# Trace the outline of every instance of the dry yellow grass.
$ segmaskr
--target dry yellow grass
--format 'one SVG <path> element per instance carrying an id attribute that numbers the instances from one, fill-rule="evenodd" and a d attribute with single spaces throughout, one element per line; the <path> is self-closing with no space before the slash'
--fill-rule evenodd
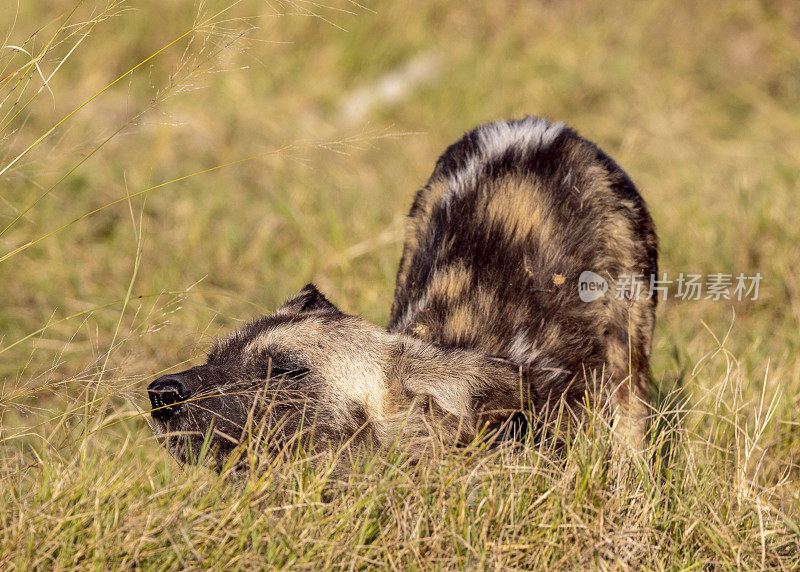
<path id="1" fill-rule="evenodd" d="M 800 8 L 792 1 L 670 2 L 432 2 L 412 7 L 402 3 L 302 2 L 32 2 L 0 5 L 0 477 L 0 568 L 218 568 L 287 566 L 292 568 L 633 567 L 681 569 L 695 567 L 795 568 L 799 565 L 800 461 L 800 207 Z M 236 486 L 202 469 L 179 467 L 157 446 L 146 424 L 145 385 L 157 374 L 200 358 L 212 337 L 273 307 L 311 279 L 345 309 L 382 324 L 387 319 L 406 209 L 442 148 L 477 123 L 526 113 L 564 120 L 607 150 L 633 177 L 651 207 L 661 238 L 661 268 L 668 273 L 760 272 L 763 278 L 757 302 L 668 301 L 659 307 L 652 371 L 662 393 L 649 464 L 607 462 L 607 430 L 599 423 L 588 427 L 559 461 L 534 449 L 488 454 L 477 449 L 441 452 L 413 468 L 398 450 L 363 462 L 344 485 L 296 460 L 279 459 Z"/>

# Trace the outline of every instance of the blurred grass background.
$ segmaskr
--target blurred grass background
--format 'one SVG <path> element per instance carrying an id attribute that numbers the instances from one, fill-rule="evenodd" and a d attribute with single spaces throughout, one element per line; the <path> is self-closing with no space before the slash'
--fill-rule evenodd
<path id="1" fill-rule="evenodd" d="M 483 122 L 532 114 L 566 122 L 607 151 L 633 178 L 650 206 L 661 240 L 660 268 L 674 279 L 680 272 L 762 274 L 758 301 L 668 301 L 659 305 L 652 375 L 664 393 L 681 387 L 693 420 L 686 448 L 698 498 L 708 493 L 713 509 L 675 513 L 683 531 L 645 554 L 649 568 L 660 562 L 788 566 L 797 543 L 800 379 L 800 207 L 800 4 L 791 1 L 657 2 L 437 1 L 411 5 L 395 2 L 68 2 L 31 0 L 0 4 L 0 354 L 0 433 L 6 490 L 0 562 L 17 565 L 102 565 L 114 557 L 121 567 L 137 564 L 176 566 L 224 565 L 236 552 L 195 550 L 212 536 L 203 526 L 178 531 L 158 488 L 182 491 L 184 476 L 152 439 L 140 411 L 148 408 L 143 389 L 156 374 L 200 359 L 212 338 L 272 308 L 311 280 L 344 309 L 383 325 L 388 318 L 406 211 L 441 151 L 464 132 Z M 368 552 L 377 550 L 375 565 L 492 565 L 577 564 L 557 522 L 541 553 L 486 544 L 480 557 L 451 548 L 500 533 L 465 529 L 461 542 L 436 540 L 424 551 L 391 559 L 378 548 L 387 523 L 354 553 L 325 552 L 329 566 L 369 565 Z M 287 531 L 283 542 L 267 548 L 250 539 L 238 563 L 319 564 L 314 550 L 280 560 L 303 543 Z M 121 526 L 88 492 L 100 466 L 107 492 L 130 512 L 129 540 L 101 551 L 100 540 Z M 731 475 L 748 480 L 777 532 L 765 533 L 763 514 L 736 496 L 729 506 L 716 487 Z M 299 502 L 300 511 L 256 521 L 253 538 L 324 509 Z M 163 517 L 175 536 L 152 538 L 140 526 Z M 192 488 L 220 493 L 208 475 L 191 473 Z M 719 454 L 705 472 L 693 464 L 698 450 Z M 603 553 L 603 539 L 582 537 L 594 558 Z M 99 529 L 92 544 L 72 520 Z M 759 517 L 741 531 L 731 524 L 747 520 L 736 510 Z M 199 499 L 180 492 L 184 511 Z M 47 537 L 48 523 L 61 520 L 57 533 Z M 563 501 L 575 493 L 564 484 Z M 491 522 L 502 526 L 502 509 Z"/>

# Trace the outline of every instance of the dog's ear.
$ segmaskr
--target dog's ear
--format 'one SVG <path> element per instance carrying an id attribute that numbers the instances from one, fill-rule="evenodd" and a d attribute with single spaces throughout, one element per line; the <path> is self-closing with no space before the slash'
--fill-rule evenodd
<path id="1" fill-rule="evenodd" d="M 565 393 L 582 387 L 572 383 L 573 372 L 538 361 L 523 365 L 502 356 L 487 355 L 482 357 L 488 379 L 501 380 L 501 385 L 493 385 L 492 381 L 485 385 L 485 389 L 479 392 L 480 401 L 491 405 L 498 409 L 518 409 L 538 411 L 544 407 L 553 407 Z M 507 390 L 509 388 L 522 389 L 521 393 Z M 583 391 L 573 397 L 579 401 Z M 516 401 L 516 405 L 508 400 L 511 395 Z"/>
<path id="2" fill-rule="evenodd" d="M 486 376 L 487 382 L 474 394 L 479 412 L 479 423 L 485 426 L 485 438 L 493 448 L 504 442 L 518 442 L 531 433 L 535 444 L 545 439 L 548 443 L 554 444 L 552 428 L 549 424 L 557 418 L 559 402 L 564 395 L 581 387 L 578 383 L 573 390 L 573 373 L 563 368 L 555 367 L 535 361 L 531 364 L 521 365 L 502 356 L 489 355 L 482 358 L 490 373 Z M 579 401 L 583 391 L 570 397 L 567 402 Z M 502 380 L 501 385 L 495 380 Z"/>
<path id="3" fill-rule="evenodd" d="M 283 306 L 276 312 L 283 314 L 297 314 L 317 312 L 341 314 L 341 311 L 324 296 L 313 283 L 309 283 L 295 295 L 285 302 Z"/>

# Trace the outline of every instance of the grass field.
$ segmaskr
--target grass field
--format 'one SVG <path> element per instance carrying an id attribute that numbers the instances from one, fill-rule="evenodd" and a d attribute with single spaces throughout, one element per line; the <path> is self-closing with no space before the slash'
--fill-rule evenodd
<path id="1" fill-rule="evenodd" d="M 800 132 L 800 5 L 792 0 L 691 3 L 634 1 L 361 3 L 327 1 L 83 2 L 27 0 L 0 5 L 0 568 L 396 568 L 795 568 L 800 566 Z M 438 451 L 430 461 L 413 467 L 399 450 L 367 460 L 341 485 L 303 461 L 279 459 L 235 484 L 202 468 L 182 468 L 157 445 L 147 424 L 146 386 L 155 376 L 198 362 L 214 337 L 274 307 L 312 279 L 343 309 L 386 324 L 407 208 L 443 148 L 477 123 L 529 114 L 564 120 L 607 151 L 631 174 L 651 208 L 661 240 L 660 268 L 673 278 L 682 273 L 762 274 L 758 300 L 667 300 L 659 305 L 652 372 L 662 397 L 650 462 L 607 463 L 609 436 L 601 423 L 590 424 L 559 460 L 535 449 L 490 454 L 477 448 Z"/>

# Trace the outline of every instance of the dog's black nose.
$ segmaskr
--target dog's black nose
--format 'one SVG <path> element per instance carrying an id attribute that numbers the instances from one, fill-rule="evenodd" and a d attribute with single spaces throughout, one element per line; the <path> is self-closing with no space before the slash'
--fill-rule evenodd
<path id="1" fill-rule="evenodd" d="M 185 402 L 190 396 L 190 392 L 185 382 L 180 375 L 167 375 L 158 378 L 148 386 L 148 393 L 153 407 L 152 416 L 156 419 L 163 421 L 167 421 L 180 411 L 183 407 Z"/>

